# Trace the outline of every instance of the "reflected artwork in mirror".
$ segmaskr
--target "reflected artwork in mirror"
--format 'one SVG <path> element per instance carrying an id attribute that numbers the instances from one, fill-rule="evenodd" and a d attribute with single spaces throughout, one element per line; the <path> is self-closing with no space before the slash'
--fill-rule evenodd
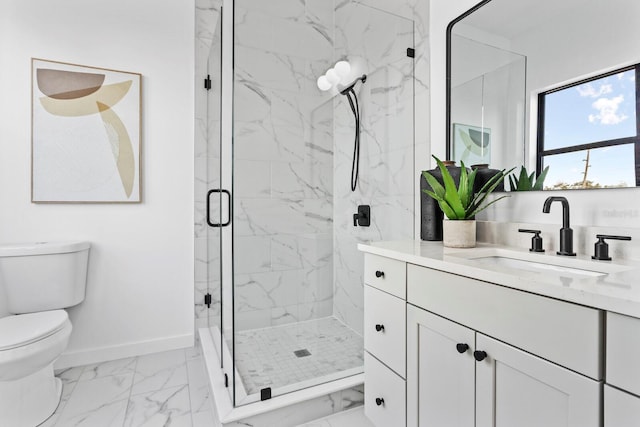
<path id="1" fill-rule="evenodd" d="M 490 150 L 482 155 L 491 168 L 500 169 L 523 166 L 539 175 L 548 165 L 549 171 L 544 184 L 544 190 L 634 187 L 640 185 L 640 137 L 637 105 L 640 99 L 636 76 L 640 55 L 640 2 L 621 0 L 602 2 L 580 0 L 484 0 L 450 23 L 447 34 L 447 158 L 457 161 L 464 160 L 456 128 L 462 125 L 490 135 Z"/>

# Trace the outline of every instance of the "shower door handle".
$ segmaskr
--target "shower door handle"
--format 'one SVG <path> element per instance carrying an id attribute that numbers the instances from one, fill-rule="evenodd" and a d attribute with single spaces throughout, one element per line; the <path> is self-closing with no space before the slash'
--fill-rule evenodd
<path id="1" fill-rule="evenodd" d="M 206 199 L 206 216 L 207 224 L 212 227 L 225 227 L 229 225 L 231 221 L 231 196 L 229 190 L 219 189 L 213 189 L 208 191 Z M 211 195 L 214 193 L 222 193 L 226 194 L 227 198 L 227 222 L 213 223 L 211 220 L 210 215 Z"/>

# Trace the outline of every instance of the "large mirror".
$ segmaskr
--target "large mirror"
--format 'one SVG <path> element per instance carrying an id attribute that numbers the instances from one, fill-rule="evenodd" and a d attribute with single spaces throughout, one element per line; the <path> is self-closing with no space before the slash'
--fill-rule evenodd
<path id="1" fill-rule="evenodd" d="M 640 2 L 636 0 L 490 0 L 482 2 L 452 22 L 447 30 L 447 158 L 468 164 L 485 164 L 498 169 L 525 166 L 530 173 L 534 171 L 539 175 L 548 168 L 543 189 L 604 188 L 640 186 L 640 100 L 636 76 L 640 66 Z"/>

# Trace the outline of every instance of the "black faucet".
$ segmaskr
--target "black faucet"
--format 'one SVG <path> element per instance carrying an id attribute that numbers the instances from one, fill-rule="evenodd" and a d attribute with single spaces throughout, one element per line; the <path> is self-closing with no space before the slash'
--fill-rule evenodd
<path id="1" fill-rule="evenodd" d="M 558 201 L 562 203 L 563 211 L 563 225 L 560 231 L 560 250 L 556 252 L 559 255 L 572 256 L 576 256 L 576 254 L 573 250 L 573 231 L 570 227 L 569 203 L 565 197 L 552 196 L 546 199 L 543 206 L 543 213 L 550 213 L 551 202 Z"/>

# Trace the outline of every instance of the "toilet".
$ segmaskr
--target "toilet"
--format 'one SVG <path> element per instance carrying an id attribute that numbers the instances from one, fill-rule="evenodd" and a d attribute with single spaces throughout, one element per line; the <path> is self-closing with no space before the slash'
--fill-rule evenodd
<path id="1" fill-rule="evenodd" d="M 33 427 L 43 422 L 54 413 L 60 401 L 62 389 L 62 382 L 54 376 L 53 363 L 67 347 L 72 326 L 64 308 L 76 305 L 84 300 L 85 294 L 89 248 L 89 242 L 39 242 L 26 244 L 0 245 L 0 287 L 4 290 L 10 315 L 0 318 L 0 426 Z"/>

